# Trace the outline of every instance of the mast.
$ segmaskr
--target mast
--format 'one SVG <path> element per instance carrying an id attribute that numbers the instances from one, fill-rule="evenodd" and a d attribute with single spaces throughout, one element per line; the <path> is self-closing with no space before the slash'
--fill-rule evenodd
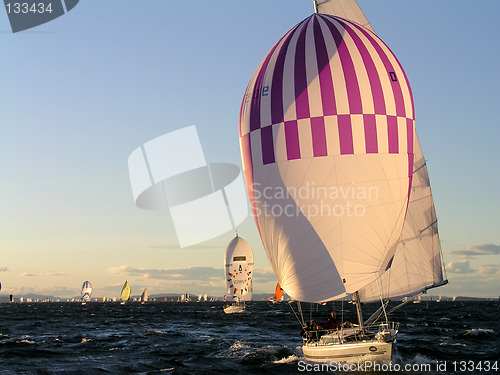
<path id="1" fill-rule="evenodd" d="M 313 0 L 314 12 L 314 13 L 318 13 L 318 7 L 317 0 Z"/>
<path id="2" fill-rule="evenodd" d="M 361 302 L 359 298 L 359 294 L 357 290 L 354 295 L 355 297 L 355 302 L 358 320 L 359 325 L 362 330 L 363 330 L 364 327 L 362 326 L 364 325 L 362 312 L 361 306 Z"/>

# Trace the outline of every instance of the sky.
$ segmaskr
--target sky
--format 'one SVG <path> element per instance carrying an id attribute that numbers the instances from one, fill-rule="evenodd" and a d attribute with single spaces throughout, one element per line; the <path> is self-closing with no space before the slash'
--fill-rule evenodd
<path id="1" fill-rule="evenodd" d="M 226 291 L 223 267 L 225 247 L 234 236 L 232 231 L 197 245 L 180 249 L 169 211 L 142 210 L 135 205 L 129 180 L 127 160 L 132 151 L 144 143 L 171 131 L 195 124 L 207 161 L 241 165 L 238 135 L 238 115 L 245 88 L 264 55 L 283 34 L 314 11 L 311 0 L 194 1 L 85 0 L 66 14 L 42 26 L 13 34 L 5 11 L 0 11 L 0 276 L 3 294 L 20 295 L 30 293 L 67 297 L 79 296 L 82 282 L 89 279 L 94 287 L 94 297 L 119 295 L 123 281 L 128 280 L 135 296 L 146 286 L 151 294 L 188 292 L 222 296 Z M 499 104 L 500 28 L 497 18 L 500 8 L 499 0 L 464 1 L 361 0 L 357 1 L 376 32 L 398 57 L 409 79 L 413 91 L 417 130 L 428 165 L 449 285 L 428 292 L 432 295 L 495 297 L 500 295 L 500 200 L 499 196 L 500 124 L 495 111 Z M 254 293 L 272 293 L 276 283 L 252 217 L 248 216 L 238 228 L 239 235 L 249 241 L 255 256 Z"/>

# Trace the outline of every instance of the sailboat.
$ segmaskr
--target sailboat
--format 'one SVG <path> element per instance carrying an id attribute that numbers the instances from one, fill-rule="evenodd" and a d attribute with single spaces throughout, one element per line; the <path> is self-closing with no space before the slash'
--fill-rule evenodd
<path id="1" fill-rule="evenodd" d="M 147 288 L 145 288 L 142 293 L 140 299 L 141 304 L 143 304 L 148 301 L 148 292 Z"/>
<path id="2" fill-rule="evenodd" d="M 224 311 L 226 314 L 241 313 L 245 312 L 244 297 L 249 293 L 252 280 L 253 266 L 254 266 L 253 251 L 248 243 L 236 233 L 236 236 L 231 240 L 226 249 L 224 262 L 225 266 L 225 273 L 227 288 L 227 292 L 230 299 L 231 303 L 224 306 Z"/>
<path id="3" fill-rule="evenodd" d="M 126 280 L 122 288 L 120 299 L 122 305 L 126 303 L 130 298 L 131 292 L 131 288 L 127 281 Z"/>
<path id="4" fill-rule="evenodd" d="M 322 304 L 350 296 L 356 307 L 358 323 L 338 330 L 316 331 L 301 318 L 300 323 L 304 330 L 302 349 L 306 360 L 314 362 L 365 360 L 390 361 L 394 342 L 399 329 L 398 323 L 388 321 L 387 301 L 413 296 L 446 283 L 435 212 L 426 165 L 415 129 L 412 91 L 404 70 L 391 50 L 379 39 L 355 0 L 315 1 L 315 13 L 296 25 L 276 43 L 262 61 L 248 84 L 240 110 L 240 143 L 245 181 L 252 211 L 264 248 L 280 286 L 295 301 Z M 375 314 L 364 321 L 361 303 L 376 302 L 382 304 Z"/>
<path id="5" fill-rule="evenodd" d="M 440 293 L 439 297 L 436 302 L 439 303 L 441 302 L 442 298 L 442 293 Z"/>
<path id="6" fill-rule="evenodd" d="M 82 306 L 83 305 L 84 305 L 91 300 L 92 289 L 92 285 L 89 281 L 85 281 L 82 286 L 81 293 Z"/>
<path id="7" fill-rule="evenodd" d="M 279 283 L 277 283 L 275 290 L 274 296 L 271 300 L 273 304 L 283 301 L 283 297 L 284 297 L 283 291 Z"/>

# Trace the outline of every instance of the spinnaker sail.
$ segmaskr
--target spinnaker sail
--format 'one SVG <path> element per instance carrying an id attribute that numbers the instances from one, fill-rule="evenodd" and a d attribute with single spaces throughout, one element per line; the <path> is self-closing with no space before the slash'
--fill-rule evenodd
<path id="1" fill-rule="evenodd" d="M 239 301 L 243 297 L 250 291 L 254 262 L 253 252 L 249 244 L 242 238 L 236 235 L 227 246 L 224 259 L 227 290 L 228 294 L 235 300 Z"/>
<path id="2" fill-rule="evenodd" d="M 276 287 L 274 296 L 274 300 L 277 301 L 281 300 L 283 297 L 283 290 L 281 288 L 279 282 Z"/>
<path id="3" fill-rule="evenodd" d="M 82 286 L 81 295 L 81 300 L 87 302 L 91 300 L 91 296 L 93 288 L 92 289 L 92 285 L 89 281 L 85 281 Z"/>
<path id="4" fill-rule="evenodd" d="M 246 186 L 255 220 L 270 263 L 283 290 L 293 299 L 310 302 L 327 302 L 355 292 L 376 279 L 390 266 L 398 244 L 407 211 L 413 169 L 414 117 L 412 94 L 403 69 L 390 49 L 372 32 L 354 22 L 324 14 L 314 14 L 298 24 L 273 46 L 256 71 L 247 88 L 240 112 L 240 141 Z"/>
<path id="5" fill-rule="evenodd" d="M 130 298 L 131 292 L 131 288 L 127 281 L 126 280 L 122 288 L 120 299 L 122 301 L 128 301 Z"/>

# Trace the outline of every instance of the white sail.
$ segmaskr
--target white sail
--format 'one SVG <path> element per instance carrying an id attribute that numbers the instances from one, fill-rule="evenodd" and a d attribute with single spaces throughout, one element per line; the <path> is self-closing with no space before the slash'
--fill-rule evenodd
<path id="1" fill-rule="evenodd" d="M 249 292 L 251 283 L 254 263 L 253 252 L 249 244 L 242 238 L 237 235 L 228 245 L 226 249 L 224 262 L 225 266 L 225 274 L 228 293 L 231 297 L 239 300 Z"/>
<path id="2" fill-rule="evenodd" d="M 391 267 L 377 280 L 359 291 L 360 299 L 365 302 L 380 300 L 380 298 L 391 299 L 414 295 L 439 284 L 443 282 L 443 269 L 437 221 L 426 162 L 424 158 L 418 138 L 415 133 L 414 166 L 410 201 L 403 230 Z"/>
<path id="3" fill-rule="evenodd" d="M 310 302 L 325 302 L 353 293 L 375 280 L 383 273 L 392 259 L 402 231 L 409 198 L 410 177 L 412 171 L 414 114 L 411 90 L 405 74 L 396 57 L 375 34 L 353 22 L 323 14 L 314 14 L 289 31 L 270 51 L 258 67 L 247 88 L 240 112 L 240 142 L 246 186 L 253 212 L 263 244 L 277 279 L 283 289 L 292 299 Z"/>
<path id="4" fill-rule="evenodd" d="M 92 285 L 89 281 L 85 281 L 82 286 L 81 295 L 81 299 L 86 302 L 91 300 L 92 289 Z"/>
<path id="5" fill-rule="evenodd" d="M 207 302 L 208 299 L 207 294 L 208 293 L 204 293 L 203 298 L 203 302 Z"/>
<path id="6" fill-rule="evenodd" d="M 316 3 L 317 9 L 319 13 L 328 14 L 340 17 L 357 23 L 372 31 L 373 31 L 372 27 L 359 6 L 355 0 L 317 0 Z"/>
<path id="7" fill-rule="evenodd" d="M 140 300 L 142 302 L 147 302 L 148 300 L 148 296 L 149 296 L 147 288 L 146 287 L 141 295 Z"/>

